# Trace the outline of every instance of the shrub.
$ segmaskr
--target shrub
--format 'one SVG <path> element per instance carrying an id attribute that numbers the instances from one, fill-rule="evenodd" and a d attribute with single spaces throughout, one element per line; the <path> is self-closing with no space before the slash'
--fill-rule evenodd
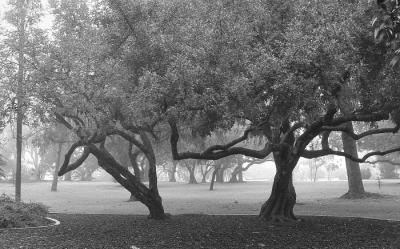
<path id="1" fill-rule="evenodd" d="M 32 203 L 16 202 L 10 197 L 4 194 L 0 195 L 0 228 L 26 227 L 46 225 L 50 222 L 45 218 L 48 214 L 48 207 L 40 203 Z"/>

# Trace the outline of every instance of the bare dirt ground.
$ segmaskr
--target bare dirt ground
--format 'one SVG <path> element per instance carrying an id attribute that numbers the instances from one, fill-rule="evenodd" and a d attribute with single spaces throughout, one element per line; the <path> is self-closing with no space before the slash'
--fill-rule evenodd
<path id="1" fill-rule="evenodd" d="M 380 190 L 376 181 L 364 181 L 366 191 L 387 195 L 386 197 L 376 199 L 372 198 L 356 200 L 339 199 L 338 197 L 345 193 L 347 189 L 347 181 L 327 182 L 295 182 L 298 203 L 295 208 L 295 214 L 300 215 L 320 215 L 365 217 L 400 220 L 400 180 L 383 181 Z M 174 214 L 257 214 L 262 204 L 267 198 L 271 189 L 271 182 L 248 182 L 241 184 L 216 184 L 214 191 L 208 191 L 208 184 L 201 184 L 191 185 L 184 183 L 176 183 L 160 182 L 159 187 L 166 212 Z M 50 207 L 50 212 L 63 213 L 102 214 L 148 214 L 147 209 L 139 202 L 125 202 L 129 197 L 129 193 L 117 183 L 107 182 L 59 182 L 59 192 L 50 192 L 51 182 L 43 182 L 39 183 L 24 183 L 22 187 L 22 197 L 24 201 L 41 202 Z M 5 193 L 12 196 L 14 192 L 13 184 L 0 183 L 0 194 Z"/>

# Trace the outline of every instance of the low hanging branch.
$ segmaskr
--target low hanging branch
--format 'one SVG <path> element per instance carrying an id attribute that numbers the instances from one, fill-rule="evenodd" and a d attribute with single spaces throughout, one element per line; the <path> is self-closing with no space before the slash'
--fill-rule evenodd
<path id="1" fill-rule="evenodd" d="M 385 111 L 381 111 L 383 112 L 378 112 L 366 114 L 357 114 L 355 113 L 339 117 L 333 119 L 329 122 L 325 122 L 324 125 L 333 127 L 337 127 L 347 122 L 357 121 L 364 122 L 375 122 L 384 120 L 388 120 L 390 116 L 389 117 L 389 112 Z"/>
<path id="2" fill-rule="evenodd" d="M 400 127 L 399 125 L 394 126 L 396 127 L 391 128 L 387 128 L 375 129 L 363 132 L 364 133 L 357 134 L 353 132 L 347 127 L 332 127 L 326 126 L 322 127 L 322 130 L 327 131 L 340 131 L 345 133 L 349 136 L 355 140 L 358 140 L 364 137 L 366 137 L 372 135 L 388 133 L 397 133 Z"/>
<path id="3" fill-rule="evenodd" d="M 396 162 L 388 159 L 378 159 L 380 160 L 371 161 L 367 161 L 364 163 L 372 164 L 385 163 L 390 164 L 394 166 L 400 166 L 400 162 Z"/>
<path id="4" fill-rule="evenodd" d="M 304 150 L 301 154 L 302 157 L 309 159 L 325 156 L 330 155 L 336 155 L 345 157 L 353 161 L 361 163 L 366 162 L 367 159 L 372 156 L 383 156 L 391 153 L 400 151 L 400 146 L 395 148 L 383 151 L 375 151 L 368 153 L 361 158 L 355 157 L 347 153 L 341 151 L 337 151 L 329 149 L 315 150 L 311 151 L 307 150 Z"/>
<path id="5" fill-rule="evenodd" d="M 278 150 L 278 146 L 266 143 L 263 149 L 259 150 L 250 149 L 242 147 L 232 147 L 235 145 L 247 139 L 249 134 L 254 128 L 250 128 L 246 130 L 242 136 L 224 145 L 214 145 L 207 149 L 203 152 L 178 152 L 177 148 L 179 139 L 179 132 L 176 124 L 174 120 L 170 119 L 169 123 L 171 130 L 171 135 L 170 139 L 172 155 L 174 160 L 193 159 L 213 160 L 217 160 L 231 155 L 239 154 L 247 156 L 261 159 L 266 157 L 272 152 Z"/>

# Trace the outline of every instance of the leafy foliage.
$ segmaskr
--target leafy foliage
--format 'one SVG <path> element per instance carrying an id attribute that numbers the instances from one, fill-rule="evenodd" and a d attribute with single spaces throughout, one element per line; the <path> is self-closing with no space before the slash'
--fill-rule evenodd
<path id="1" fill-rule="evenodd" d="M 384 43 L 389 49 L 393 55 L 393 56 L 390 62 L 390 67 L 395 67 L 398 65 L 400 58 L 400 42 L 399 38 L 400 28 L 400 1 L 396 0 L 377 0 L 377 3 L 380 8 L 380 10 L 374 17 L 371 22 L 372 26 L 375 28 L 374 33 L 374 38 L 377 43 Z"/>

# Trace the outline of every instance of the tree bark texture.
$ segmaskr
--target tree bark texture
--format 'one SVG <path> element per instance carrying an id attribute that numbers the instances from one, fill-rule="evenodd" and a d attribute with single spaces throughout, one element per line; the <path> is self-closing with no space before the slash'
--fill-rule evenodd
<path id="1" fill-rule="evenodd" d="M 345 157 L 347 175 L 348 177 L 348 186 L 349 188 L 347 193 L 342 197 L 349 198 L 358 198 L 362 197 L 365 193 L 364 187 L 363 185 L 359 163 L 353 161 Z M 346 134 L 342 132 L 342 140 L 344 153 L 345 152 L 352 155 L 358 158 L 357 146 L 356 141 Z M 352 132 L 354 131 L 352 123 L 346 123 L 346 125 Z"/>
<path id="2" fill-rule="evenodd" d="M 62 143 L 58 143 L 57 158 L 57 163 L 56 161 L 55 169 L 53 173 L 53 178 L 51 188 L 52 193 L 57 191 L 58 181 L 58 173 L 61 163 L 62 156 L 61 158 L 62 153 L 62 149 L 63 145 Z"/>
<path id="3" fill-rule="evenodd" d="M 276 173 L 271 193 L 267 201 L 263 204 L 259 215 L 262 219 L 275 222 L 276 221 L 280 222 L 284 221 L 297 220 L 293 212 L 293 209 L 296 203 L 296 194 L 295 189 L 293 183 L 292 173 L 294 168 L 297 164 L 298 158 L 293 159 L 288 156 L 288 153 L 275 152 L 274 156 L 276 167 Z"/>
<path id="4" fill-rule="evenodd" d="M 156 219 L 165 219 L 166 217 L 162 203 L 162 200 L 158 192 L 157 185 L 153 178 L 155 173 L 155 158 L 149 157 L 149 166 L 150 170 L 149 175 L 150 180 L 148 188 L 142 183 L 133 175 L 129 171 L 128 169 L 122 166 L 113 158 L 111 154 L 104 150 L 101 150 L 92 144 L 91 149 L 92 154 L 97 158 L 99 166 L 103 168 L 107 172 L 114 177 L 114 179 L 129 191 L 133 196 L 147 207 L 150 213 L 149 218 Z"/>

